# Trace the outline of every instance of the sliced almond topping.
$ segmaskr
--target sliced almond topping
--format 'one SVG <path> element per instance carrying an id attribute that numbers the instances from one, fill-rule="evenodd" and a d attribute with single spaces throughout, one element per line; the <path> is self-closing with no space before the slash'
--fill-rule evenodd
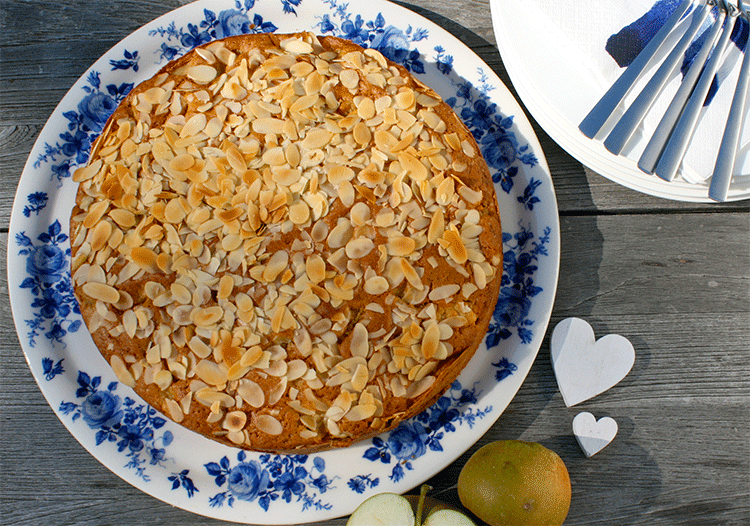
<path id="1" fill-rule="evenodd" d="M 265 394 L 262 388 L 254 381 L 242 379 L 237 389 L 237 392 L 247 404 L 254 408 L 261 408 L 265 403 Z"/>
<path id="2" fill-rule="evenodd" d="M 280 250 L 275 252 L 266 265 L 262 276 L 264 281 L 268 282 L 272 282 L 288 267 L 289 259 L 289 253 L 285 250 Z"/>
<path id="3" fill-rule="evenodd" d="M 195 324 L 200 327 L 209 327 L 217 323 L 224 315 L 224 311 L 221 306 L 216 305 L 211 307 L 195 309 L 193 319 Z"/>
<path id="4" fill-rule="evenodd" d="M 398 235 L 397 236 L 389 237 L 387 245 L 388 254 L 394 256 L 408 256 L 415 252 L 416 242 L 414 238 Z"/>
<path id="5" fill-rule="evenodd" d="M 345 419 L 349 421 L 361 421 L 369 418 L 373 416 L 377 410 L 377 405 L 373 404 L 366 405 L 364 404 L 359 404 L 351 409 L 345 416 Z"/>
<path id="6" fill-rule="evenodd" d="M 119 355 L 113 354 L 110 359 L 110 364 L 115 374 L 120 382 L 132 388 L 136 385 L 135 379 L 128 369 L 124 361 Z"/>
<path id="7" fill-rule="evenodd" d="M 227 369 L 223 366 L 206 359 L 203 359 L 196 363 L 193 369 L 198 377 L 209 385 L 219 386 L 225 384 L 227 381 Z"/>
<path id="8" fill-rule="evenodd" d="M 247 420 L 247 416 L 245 412 L 241 411 L 233 411 L 226 414 L 224 419 L 222 423 L 222 427 L 227 430 L 231 432 L 236 432 L 241 430 L 245 427 Z"/>
<path id="9" fill-rule="evenodd" d="M 182 422 L 184 418 L 184 414 L 179 403 L 172 399 L 166 398 L 165 401 L 170 418 L 176 422 Z"/>
<path id="10" fill-rule="evenodd" d="M 252 121 L 252 130 L 257 133 L 265 135 L 266 134 L 274 134 L 281 135 L 284 131 L 285 121 L 281 119 L 268 117 L 264 118 L 259 118 Z"/>
<path id="11" fill-rule="evenodd" d="M 320 255 L 314 254 L 306 259 L 306 273 L 311 282 L 315 283 L 319 283 L 324 280 L 326 275 L 325 270 L 325 262 Z"/>
<path id="12" fill-rule="evenodd" d="M 83 285 L 82 289 L 85 294 L 93 299 L 112 304 L 119 302 L 120 295 L 118 291 L 113 287 L 103 283 L 89 282 Z"/>
<path id="13" fill-rule="evenodd" d="M 216 78 L 217 74 L 217 70 L 213 67 L 209 65 L 197 65 L 193 66 L 188 70 L 187 75 L 190 79 L 199 84 L 207 84 Z"/>
<path id="14" fill-rule="evenodd" d="M 234 280 L 231 275 L 226 274 L 221 277 L 219 282 L 219 286 L 217 295 L 218 299 L 227 299 L 229 298 L 234 287 Z"/>
<path id="15" fill-rule="evenodd" d="M 369 350 L 368 332 L 365 326 L 360 322 L 355 325 L 351 335 L 350 346 L 351 355 L 366 358 L 368 354 Z"/>
<path id="16" fill-rule="evenodd" d="M 422 181 L 428 178 L 428 171 L 424 164 L 416 157 L 406 152 L 402 152 L 398 154 L 398 159 L 402 167 L 411 178 L 417 181 Z"/>
<path id="17" fill-rule="evenodd" d="M 461 239 L 459 232 L 453 227 L 450 229 L 443 232 L 443 237 L 438 240 L 441 246 L 445 248 L 451 258 L 460 265 L 462 265 L 468 260 L 468 253 Z"/>
<path id="18" fill-rule="evenodd" d="M 289 209 L 289 217 L 292 222 L 297 225 L 303 225 L 309 220 L 310 216 L 310 209 L 307 204 L 303 201 L 299 201 L 293 204 Z"/>
<path id="19" fill-rule="evenodd" d="M 429 294 L 429 300 L 435 302 L 445 300 L 449 298 L 459 292 L 460 286 L 456 284 L 448 284 L 433 289 Z"/>
<path id="20" fill-rule="evenodd" d="M 346 255 L 351 259 L 358 259 L 367 256 L 375 247 L 374 243 L 371 239 L 363 237 L 352 239 L 346 244 Z"/>
<path id="21" fill-rule="evenodd" d="M 274 436 L 280 435 L 283 431 L 283 427 L 280 421 L 271 415 L 258 415 L 253 417 L 253 422 L 256 428 L 264 433 Z"/>

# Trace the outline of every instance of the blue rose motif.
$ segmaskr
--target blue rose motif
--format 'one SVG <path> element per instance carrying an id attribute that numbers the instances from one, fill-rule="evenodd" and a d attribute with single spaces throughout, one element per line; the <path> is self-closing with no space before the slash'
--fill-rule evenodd
<path id="1" fill-rule="evenodd" d="M 231 469 L 227 478 L 228 482 L 228 488 L 235 497 L 241 500 L 252 501 L 261 493 L 267 490 L 269 483 L 269 475 L 267 471 L 262 468 L 259 462 L 255 461 L 241 463 Z"/>
<path id="2" fill-rule="evenodd" d="M 153 440 L 154 434 L 153 430 L 149 427 L 141 427 L 136 424 L 132 425 L 124 425 L 120 427 L 117 433 L 121 440 L 118 444 L 118 450 L 121 452 L 127 448 L 134 452 L 138 452 L 144 449 L 145 442 Z"/>
<path id="3" fill-rule="evenodd" d="M 218 25 L 216 30 L 217 38 L 221 38 L 249 33 L 251 29 L 251 22 L 247 16 L 247 15 L 237 10 L 232 9 L 219 12 Z"/>
<path id="4" fill-rule="evenodd" d="M 81 413 L 84 421 L 92 428 L 111 427 L 119 422 L 121 418 L 120 403 L 120 398 L 107 391 L 97 391 L 87 396 L 81 406 Z"/>
<path id="5" fill-rule="evenodd" d="M 481 141 L 482 151 L 486 160 L 489 165 L 498 170 L 506 170 L 517 158 L 519 142 L 514 135 L 496 132 L 485 135 Z"/>
<path id="6" fill-rule="evenodd" d="M 402 30 L 393 26 L 389 26 L 384 29 L 382 33 L 378 33 L 372 41 L 370 46 L 378 50 L 387 58 L 397 63 L 403 63 L 410 53 L 409 47 L 409 40 Z"/>
<path id="7" fill-rule="evenodd" d="M 531 301 L 523 292 L 520 288 L 514 287 L 502 287 L 501 291 L 493 316 L 497 320 L 504 326 L 516 326 L 527 317 L 531 306 Z"/>
<path id="8" fill-rule="evenodd" d="M 407 460 L 419 457 L 425 454 L 427 433 L 424 427 L 419 422 L 407 422 L 401 424 L 397 429 L 392 432 L 387 441 L 387 446 L 393 455 L 400 460 Z"/>
<path id="9" fill-rule="evenodd" d="M 27 258 L 26 269 L 29 274 L 36 277 L 42 282 L 48 284 L 54 283 L 62 279 L 63 273 L 67 267 L 67 263 L 65 255 L 61 249 L 53 245 L 42 245 L 33 249 L 29 254 Z"/>
<path id="10" fill-rule="evenodd" d="M 117 103 L 112 97 L 105 93 L 101 92 L 92 92 L 83 99 L 78 105 L 78 109 L 83 125 L 91 131 L 98 132 L 102 130 L 108 118 L 115 110 Z"/>

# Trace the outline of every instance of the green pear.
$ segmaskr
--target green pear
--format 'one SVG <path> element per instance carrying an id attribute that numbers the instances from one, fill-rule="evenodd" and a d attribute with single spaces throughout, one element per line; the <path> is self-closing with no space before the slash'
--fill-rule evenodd
<path id="1" fill-rule="evenodd" d="M 461 470 L 458 480 L 458 493 L 462 504 L 479 518 L 492 526 L 561 526 L 568 514 L 571 498 L 571 488 L 569 474 L 563 461 L 556 453 L 539 444 L 515 440 L 490 442 L 474 453 Z"/>

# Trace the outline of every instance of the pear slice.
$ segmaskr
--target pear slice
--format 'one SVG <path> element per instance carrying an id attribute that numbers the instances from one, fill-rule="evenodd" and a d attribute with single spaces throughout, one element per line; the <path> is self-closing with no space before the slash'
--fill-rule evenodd
<path id="1" fill-rule="evenodd" d="M 442 509 L 432 512 L 428 515 L 422 526 L 476 526 L 475 523 L 464 514 L 458 511 L 450 509 Z"/>
<path id="2" fill-rule="evenodd" d="M 403 496 L 393 493 L 380 493 L 368 498 L 358 506 L 347 521 L 347 526 L 415 526 L 415 517 L 410 503 Z"/>

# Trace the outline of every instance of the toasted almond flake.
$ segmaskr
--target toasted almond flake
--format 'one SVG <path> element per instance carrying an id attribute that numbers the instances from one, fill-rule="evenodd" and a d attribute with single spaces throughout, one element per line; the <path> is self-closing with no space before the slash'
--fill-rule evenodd
<path id="1" fill-rule="evenodd" d="M 230 407 L 234 406 L 235 402 L 234 398 L 225 393 L 217 391 L 214 387 L 210 387 L 206 386 L 198 389 L 194 394 L 195 400 L 204 405 L 211 408 L 213 413 L 219 413 L 221 407 Z"/>
<path id="2" fill-rule="evenodd" d="M 182 422 L 184 418 L 184 414 L 179 403 L 169 398 L 166 398 L 165 401 L 170 418 L 174 421 L 178 423 Z"/>
<path id="3" fill-rule="evenodd" d="M 424 286 L 419 275 L 416 270 L 406 259 L 402 258 L 393 258 L 398 260 L 400 265 L 401 270 L 405 278 L 409 283 L 413 287 L 418 290 L 422 290 Z"/>
<path id="4" fill-rule="evenodd" d="M 200 327 L 209 327 L 217 323 L 224 315 L 224 309 L 220 306 L 216 305 L 205 308 L 198 308 L 194 310 L 193 320 L 196 325 Z"/>
<path id="5" fill-rule="evenodd" d="M 86 295 L 93 299 L 107 303 L 113 304 L 118 302 L 120 297 L 119 292 L 115 288 L 104 283 L 90 282 L 83 284 L 82 289 Z"/>
<path id="6" fill-rule="evenodd" d="M 352 69 L 343 69 L 339 74 L 339 79 L 342 85 L 349 89 L 353 89 L 357 88 L 360 80 L 359 74 L 356 70 Z"/>
<path id="7" fill-rule="evenodd" d="M 213 67 L 209 65 L 198 65 L 190 67 L 187 73 L 188 78 L 199 84 L 207 84 L 216 78 L 217 74 L 217 70 Z"/>
<path id="8" fill-rule="evenodd" d="M 351 355 L 366 358 L 368 354 L 369 350 L 368 332 L 366 327 L 360 322 L 358 322 L 353 329 L 350 342 L 350 347 Z"/>
<path id="9" fill-rule="evenodd" d="M 430 301 L 435 302 L 448 299 L 460 291 L 460 286 L 456 284 L 448 284 L 446 285 L 440 286 L 431 290 L 429 297 Z"/>
<path id="10" fill-rule="evenodd" d="M 440 341 L 440 330 L 437 323 L 429 323 L 422 336 L 421 347 L 422 355 L 428 360 L 432 359 L 437 352 Z"/>
<path id="11" fill-rule="evenodd" d="M 302 225 L 306 223 L 310 217 L 310 209 L 307 204 L 303 201 L 299 201 L 292 205 L 289 209 L 289 218 L 294 224 L 298 225 Z"/>
<path id="12" fill-rule="evenodd" d="M 372 99 L 368 97 L 364 97 L 361 101 L 357 107 L 357 112 L 358 116 L 364 120 L 368 120 L 375 116 L 375 105 Z"/>
<path id="13" fill-rule="evenodd" d="M 349 421 L 360 421 L 365 420 L 373 416 L 377 410 L 377 405 L 373 404 L 359 404 L 351 409 L 345 416 L 345 419 Z"/>
<path id="14" fill-rule="evenodd" d="M 196 363 L 193 369 L 198 377 L 209 385 L 220 386 L 227 382 L 227 369 L 223 366 L 206 359 L 202 359 Z"/>
<path id="15" fill-rule="evenodd" d="M 106 201 L 98 201 L 91 205 L 89 209 L 87 214 L 82 223 L 85 228 L 89 229 L 93 227 L 102 217 L 109 207 L 110 202 Z"/>
<path id="16" fill-rule="evenodd" d="M 359 392 L 363 391 L 367 384 L 369 377 L 369 370 L 367 366 L 363 364 L 359 364 L 355 370 L 351 380 L 351 384 L 355 391 Z"/>
<path id="17" fill-rule="evenodd" d="M 302 173 L 299 169 L 290 168 L 286 167 L 278 167 L 273 169 L 273 180 L 277 183 L 284 186 L 291 186 L 299 181 Z"/>
<path id="18" fill-rule="evenodd" d="M 254 381 L 242 379 L 237 389 L 237 392 L 247 404 L 256 409 L 262 407 L 265 403 L 265 394 L 262 388 Z"/>
<path id="19" fill-rule="evenodd" d="M 325 262 L 321 256 L 317 254 L 313 254 L 307 258 L 305 266 L 307 276 L 312 283 L 319 283 L 324 280 L 326 275 L 325 270 Z"/>
<path id="20" fill-rule="evenodd" d="M 285 122 L 284 120 L 270 117 L 259 118 L 252 121 L 252 129 L 255 133 L 264 134 L 275 134 L 279 135 L 284 132 Z"/>
<path id="21" fill-rule="evenodd" d="M 100 158 L 90 164 L 79 168 L 75 170 L 72 177 L 73 181 L 79 183 L 87 181 L 94 177 L 100 171 L 104 161 Z"/>
<path id="22" fill-rule="evenodd" d="M 229 298 L 234 287 L 234 280 L 231 275 L 226 274 L 221 277 L 219 284 L 217 296 L 220 300 Z"/>
<path id="23" fill-rule="evenodd" d="M 162 370 L 155 374 L 154 379 L 154 383 L 163 391 L 167 389 L 171 385 L 173 378 L 171 372 L 167 370 Z"/>
<path id="24" fill-rule="evenodd" d="M 253 416 L 253 422 L 256 428 L 262 432 L 274 436 L 280 435 L 283 431 L 283 427 L 280 421 L 273 416 L 264 414 L 262 415 Z"/>
<path id="25" fill-rule="evenodd" d="M 122 228 L 130 228 L 135 226 L 135 214 L 129 210 L 125 210 L 121 208 L 116 208 L 109 211 L 109 217 Z"/>
<path id="26" fill-rule="evenodd" d="M 355 177 L 355 173 L 352 169 L 347 166 L 343 165 L 337 165 L 332 167 L 331 167 L 327 174 L 328 179 L 331 184 L 338 185 L 346 181 L 350 181 Z"/>
<path id="27" fill-rule="evenodd" d="M 399 163 L 406 172 L 413 180 L 420 181 L 427 179 L 428 175 L 428 168 L 416 157 L 407 152 L 400 152 L 398 156 Z"/>
<path id="28" fill-rule="evenodd" d="M 373 295 L 379 295 L 384 293 L 389 290 L 389 284 L 386 278 L 379 276 L 375 276 L 366 280 L 364 285 L 364 289 L 366 293 Z"/>
<path id="29" fill-rule="evenodd" d="M 443 237 L 439 239 L 439 243 L 445 248 L 451 258 L 460 265 L 462 265 L 468 260 L 468 254 L 466 248 L 463 243 L 460 235 L 456 229 L 453 227 L 450 229 L 443 232 Z"/>
<path id="30" fill-rule="evenodd" d="M 111 223 L 107 221 L 99 221 L 96 225 L 90 232 L 90 241 L 92 250 L 97 251 L 102 249 L 107 243 L 112 233 L 113 228 Z"/>
<path id="31" fill-rule="evenodd" d="M 289 253 L 285 250 L 279 250 L 273 254 L 267 263 L 262 275 L 264 281 L 269 282 L 273 282 L 287 267 L 289 263 Z"/>
<path id="32" fill-rule="evenodd" d="M 388 238 L 387 245 L 388 254 L 392 256 L 408 256 L 415 252 L 416 246 L 416 242 L 414 238 L 399 235 Z"/>
<path id="33" fill-rule="evenodd" d="M 413 383 L 407 387 L 405 395 L 407 399 L 412 399 L 424 394 L 427 390 L 431 388 L 435 381 L 435 376 L 429 375 L 416 382 Z"/>
<path id="34" fill-rule="evenodd" d="M 181 203 L 179 199 L 171 199 L 169 201 L 164 209 L 164 220 L 169 223 L 174 224 L 178 224 L 182 222 L 185 218 L 187 214 Z"/>
<path id="35" fill-rule="evenodd" d="M 134 388 L 136 383 L 135 379 L 127 367 L 123 359 L 119 355 L 113 354 L 110 359 L 110 366 L 120 382 L 129 387 Z"/>
<path id="36" fill-rule="evenodd" d="M 309 130 L 301 144 L 305 148 L 309 150 L 313 150 L 321 148 L 327 144 L 333 136 L 333 133 L 323 128 L 314 128 Z"/>
<path id="37" fill-rule="evenodd" d="M 196 113 L 187 120 L 180 132 L 180 138 L 185 138 L 194 136 L 205 129 L 208 121 L 206 115 L 202 113 Z"/>
<path id="38" fill-rule="evenodd" d="M 372 133 L 369 127 L 363 122 L 358 122 L 354 127 L 352 131 L 352 136 L 357 143 L 361 145 L 365 145 L 369 144 L 372 139 Z"/>
<path id="39" fill-rule="evenodd" d="M 286 392 L 288 385 L 288 380 L 285 376 L 281 376 L 277 384 L 272 388 L 268 394 L 267 401 L 267 405 L 274 405 L 278 403 L 283 397 Z M 287 362 L 280 362 L 285 364 Z"/>
<path id="40" fill-rule="evenodd" d="M 346 255 L 351 259 L 358 259 L 367 256 L 372 251 L 375 246 L 373 241 L 371 239 L 363 237 L 358 237 L 350 240 L 346 245 Z"/>
<path id="41" fill-rule="evenodd" d="M 343 247 L 347 244 L 352 237 L 353 233 L 353 229 L 352 229 L 349 221 L 342 220 L 338 222 L 336 226 L 330 232 L 327 238 L 327 243 L 331 248 L 335 249 Z"/>
<path id="42" fill-rule="evenodd" d="M 241 411 L 233 411 L 226 414 L 222 423 L 222 428 L 223 428 L 231 432 L 236 432 L 241 430 L 245 427 L 247 420 L 247 416 L 245 412 Z"/>

